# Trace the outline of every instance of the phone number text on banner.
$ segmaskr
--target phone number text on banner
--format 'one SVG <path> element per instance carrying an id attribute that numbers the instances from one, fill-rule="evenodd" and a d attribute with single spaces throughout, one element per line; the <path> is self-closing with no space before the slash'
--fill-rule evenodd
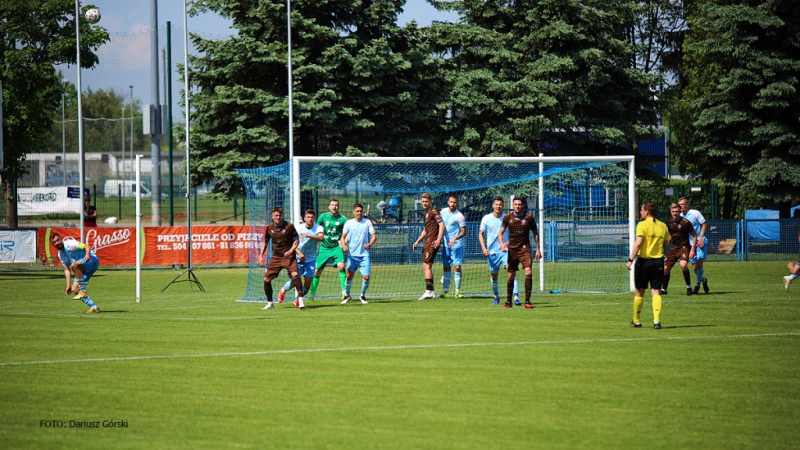
<path id="1" fill-rule="evenodd" d="M 193 264 L 245 264 L 249 262 L 251 249 L 259 249 L 263 239 L 263 234 L 252 234 L 249 226 L 200 226 L 192 228 L 192 256 Z M 143 233 L 141 261 L 143 265 L 188 265 L 188 240 L 187 227 L 145 227 Z M 101 227 L 86 229 L 86 243 L 98 256 L 102 265 L 113 266 L 135 266 L 135 229 L 131 227 L 115 228 Z M 49 238 L 52 233 L 79 239 L 79 230 L 75 228 L 39 228 L 39 254 L 45 259 L 44 263 L 60 264 L 56 249 L 49 244 Z"/>

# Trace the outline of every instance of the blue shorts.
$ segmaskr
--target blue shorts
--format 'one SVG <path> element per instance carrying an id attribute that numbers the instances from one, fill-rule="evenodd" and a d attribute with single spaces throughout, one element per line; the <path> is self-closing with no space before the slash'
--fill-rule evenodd
<path id="1" fill-rule="evenodd" d="M 462 245 L 458 247 L 451 248 L 445 245 L 443 248 L 443 268 L 455 267 L 463 265 L 464 257 L 464 246 Z"/>
<path id="2" fill-rule="evenodd" d="M 491 253 L 487 258 L 487 262 L 490 274 L 497 274 L 501 268 L 507 265 L 508 252 L 502 252 L 500 253 Z"/>
<path id="3" fill-rule="evenodd" d="M 313 278 L 314 276 L 316 265 L 316 260 L 308 261 L 308 259 L 305 263 L 298 261 L 298 275 L 307 278 Z"/>
<path id="4" fill-rule="evenodd" d="M 371 265 L 369 256 L 357 257 L 348 256 L 347 261 L 346 269 L 348 272 L 355 273 L 359 269 L 362 276 L 370 276 L 370 271 Z"/>
<path id="5" fill-rule="evenodd" d="M 95 255 L 91 255 L 89 262 L 84 261 L 82 262 L 84 270 L 84 275 L 83 279 L 87 282 L 99 267 L 99 258 Z"/>
<path id="6" fill-rule="evenodd" d="M 704 247 L 702 249 L 698 246 L 696 246 L 695 254 L 695 258 L 690 259 L 689 262 L 694 265 L 697 261 L 705 261 L 707 253 L 706 252 L 707 244 L 708 246 L 707 238 L 704 237 L 703 240 Z"/>

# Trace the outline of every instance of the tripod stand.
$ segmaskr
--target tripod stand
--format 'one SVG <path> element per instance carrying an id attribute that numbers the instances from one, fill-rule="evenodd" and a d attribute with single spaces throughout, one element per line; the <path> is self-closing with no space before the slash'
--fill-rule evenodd
<path id="1" fill-rule="evenodd" d="M 170 286 L 175 283 L 182 282 L 188 282 L 196 284 L 200 291 L 205 291 L 203 287 L 194 272 L 192 264 L 192 240 L 191 217 L 191 212 L 187 216 L 187 234 L 188 238 L 187 242 L 188 260 L 188 267 L 171 281 L 161 292 L 163 292 Z M 191 183 L 189 178 L 188 149 L 187 151 L 187 211 L 191 211 L 191 194 L 190 187 Z M 186 279 L 178 280 L 185 274 L 187 275 Z"/>
<path id="2" fill-rule="evenodd" d="M 205 291 L 202 285 L 194 273 L 192 262 L 192 245 L 191 202 L 190 153 L 189 139 L 190 135 L 189 81 L 188 80 L 189 67 L 188 62 L 188 16 L 186 8 L 186 0 L 183 1 L 184 22 L 184 50 L 185 48 L 184 63 L 185 113 L 186 121 L 185 130 L 186 170 L 187 228 L 187 233 L 188 267 L 165 287 L 161 292 L 165 291 L 168 287 L 177 282 L 188 282 L 196 284 L 201 291 Z M 178 280 L 185 274 L 187 275 L 186 279 Z"/>

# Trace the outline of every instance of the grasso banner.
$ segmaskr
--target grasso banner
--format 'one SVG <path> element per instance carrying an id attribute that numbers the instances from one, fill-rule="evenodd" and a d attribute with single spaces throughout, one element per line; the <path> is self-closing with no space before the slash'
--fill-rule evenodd
<path id="1" fill-rule="evenodd" d="M 264 236 L 260 234 L 251 234 L 249 226 L 192 226 L 192 254 L 193 264 L 246 264 L 250 261 L 250 248 L 260 248 Z M 141 258 L 143 265 L 188 265 L 188 242 L 187 227 L 145 227 L 143 231 L 142 251 Z M 135 228 L 114 228 L 100 227 L 86 229 L 86 242 L 98 256 L 102 266 L 135 266 Z M 49 242 L 50 234 L 57 233 L 63 237 L 69 236 L 78 239 L 79 228 L 39 228 L 39 254 L 43 259 L 44 264 L 60 264 L 56 250 Z"/>

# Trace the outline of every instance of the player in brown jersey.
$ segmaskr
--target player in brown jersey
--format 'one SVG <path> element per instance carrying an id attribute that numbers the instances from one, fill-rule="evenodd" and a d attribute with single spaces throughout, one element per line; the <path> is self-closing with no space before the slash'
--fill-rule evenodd
<path id="1" fill-rule="evenodd" d="M 690 273 L 688 265 L 689 260 L 694 257 L 695 253 L 696 233 L 691 222 L 685 218 L 681 216 L 681 209 L 678 204 L 674 203 L 670 205 L 670 212 L 671 216 L 666 223 L 671 239 L 671 245 L 665 262 L 663 282 L 660 292 L 661 295 L 667 295 L 667 290 L 670 277 L 670 273 L 674 264 L 678 261 L 683 274 L 687 289 L 687 295 L 692 295 L 692 291 Z"/>
<path id="2" fill-rule="evenodd" d="M 422 263 L 426 286 L 426 290 L 418 300 L 429 299 L 435 297 L 432 267 L 436 255 L 439 249 L 444 232 L 444 223 L 438 210 L 432 208 L 432 196 L 428 193 L 424 193 L 420 196 L 422 205 L 425 210 L 424 223 L 424 228 L 420 235 L 414 243 L 411 249 L 415 250 L 420 242 L 425 238 L 425 243 L 423 247 L 423 254 Z"/>
<path id="3" fill-rule="evenodd" d="M 264 263 L 264 255 L 271 240 L 273 248 L 272 256 L 265 271 L 264 280 L 264 289 L 267 299 L 267 305 L 262 309 L 270 309 L 274 308 L 273 299 L 273 292 L 271 281 L 279 275 L 281 270 L 286 269 L 291 278 L 293 288 L 295 286 L 299 309 L 304 309 L 303 290 L 299 275 L 295 251 L 299 243 L 299 237 L 293 224 L 286 222 L 283 218 L 283 209 L 275 206 L 272 210 L 273 223 L 267 226 L 265 232 L 265 238 L 260 250 L 258 260 L 259 265 Z"/>
<path id="4" fill-rule="evenodd" d="M 523 213 L 523 200 L 515 197 L 512 203 L 513 212 L 504 216 L 499 232 L 498 237 L 502 250 L 508 253 L 508 260 L 507 269 L 508 273 L 507 290 L 507 301 L 502 308 L 512 308 L 512 302 L 515 276 L 521 264 L 525 273 L 525 300 L 524 307 L 529 309 L 534 307 L 530 300 L 532 289 L 532 266 L 530 232 L 533 232 L 537 250 L 535 256 L 538 261 L 542 258 L 540 238 L 534 215 L 527 213 Z M 507 228 L 509 232 L 509 241 L 506 245 L 503 241 L 503 234 Z"/>

